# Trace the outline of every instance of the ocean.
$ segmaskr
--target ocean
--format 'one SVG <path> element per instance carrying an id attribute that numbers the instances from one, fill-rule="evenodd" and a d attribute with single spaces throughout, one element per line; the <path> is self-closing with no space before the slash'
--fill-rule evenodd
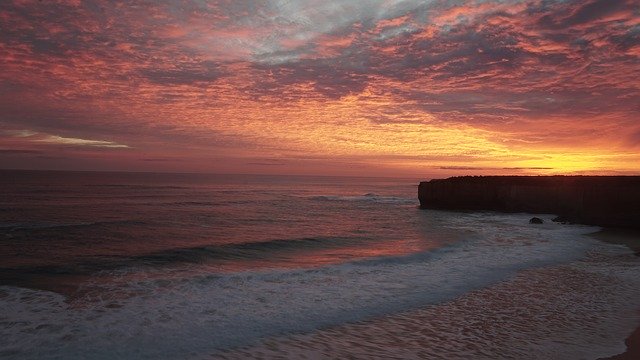
<path id="1" fill-rule="evenodd" d="M 602 242 L 589 235 L 600 228 L 552 223 L 553 214 L 505 214 L 490 212 L 453 212 L 418 209 L 417 179 L 293 176 L 174 174 L 31 171 L 0 171 L 0 359 L 165 359 L 310 357 L 315 358 L 597 358 L 625 351 L 624 338 L 638 325 L 640 304 L 640 260 L 625 246 Z M 546 219 L 543 225 L 528 224 L 532 215 Z"/>

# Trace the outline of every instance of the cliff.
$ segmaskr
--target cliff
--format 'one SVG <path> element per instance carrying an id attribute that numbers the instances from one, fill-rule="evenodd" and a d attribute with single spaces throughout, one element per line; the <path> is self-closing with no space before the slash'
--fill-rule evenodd
<path id="1" fill-rule="evenodd" d="M 507 212 L 551 213 L 564 217 L 570 221 L 585 224 L 612 227 L 640 228 L 640 176 L 472 176 L 433 180 L 420 183 L 418 193 L 421 208 L 457 210 L 489 210 Z"/>

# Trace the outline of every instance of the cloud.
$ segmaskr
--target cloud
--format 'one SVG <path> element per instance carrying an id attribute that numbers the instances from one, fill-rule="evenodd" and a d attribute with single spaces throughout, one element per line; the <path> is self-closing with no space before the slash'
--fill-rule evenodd
<path id="1" fill-rule="evenodd" d="M 36 132 L 29 130 L 5 130 L 4 133 L 10 137 L 22 139 L 28 143 L 37 143 L 63 145 L 95 147 L 112 148 L 129 148 L 129 146 L 110 141 L 94 140 L 70 137 L 65 137 Z M 33 150 L 16 150 L 15 151 L 30 152 Z"/>
<path id="2" fill-rule="evenodd" d="M 142 69 L 140 72 L 141 76 L 156 84 L 172 86 L 170 85 L 185 85 L 202 83 L 208 83 L 216 81 L 222 74 L 217 68 L 218 64 L 208 61 L 204 61 L 200 63 L 192 64 L 186 66 L 181 64 L 174 68 L 166 69 Z"/>
<path id="3" fill-rule="evenodd" d="M 571 15 L 564 19 L 564 22 L 569 25 L 575 25 L 588 23 L 597 20 L 605 20 L 610 16 L 618 12 L 622 12 L 622 16 L 624 17 L 626 11 L 631 11 L 635 8 L 637 8 L 637 4 L 630 1 L 623 1 L 594 0 L 594 1 L 587 2 L 582 6 L 575 8 Z"/>
<path id="4" fill-rule="evenodd" d="M 243 159 L 240 164 L 259 168 L 270 163 L 262 158 L 292 158 L 307 155 L 344 163 L 359 157 L 386 159 L 382 166 L 415 166 L 411 159 L 422 156 L 430 159 L 457 156 L 461 163 L 467 157 L 498 163 L 488 167 L 550 170 L 542 162 L 530 163 L 545 153 L 558 156 L 571 150 L 590 162 L 592 153 L 608 153 L 607 167 L 629 167 L 627 153 L 636 151 L 634 132 L 640 105 L 636 100 L 640 95 L 640 15 L 635 1 L 495 0 L 466 0 L 444 1 L 400 0 L 333 1 L 271 0 L 259 2 L 218 1 L 177 3 L 167 0 L 123 6 L 100 0 L 76 2 L 7 1 L 0 3 L 0 124 L 14 149 L 56 145 L 85 149 L 128 148 L 135 160 L 158 166 L 172 166 L 170 161 L 144 161 L 148 158 L 184 159 L 200 170 L 209 158 L 222 159 L 215 164 Z"/>
<path id="5" fill-rule="evenodd" d="M 0 155 L 20 155 L 29 154 L 27 155 L 36 154 L 41 154 L 42 152 L 37 150 L 19 149 L 0 149 Z"/>
<path id="6" fill-rule="evenodd" d="M 129 146 L 108 141 L 92 140 L 77 138 L 63 137 L 55 135 L 48 135 L 43 138 L 32 140 L 35 142 L 39 142 L 53 144 L 71 145 L 80 146 L 102 147 L 109 148 L 128 148 Z"/>
<path id="7" fill-rule="evenodd" d="M 255 159 L 257 160 L 247 162 L 245 163 L 246 165 L 265 166 L 282 166 L 287 165 L 286 161 L 282 159 Z"/>
<path id="8" fill-rule="evenodd" d="M 174 161 L 174 159 L 164 158 L 143 158 L 139 160 L 141 160 L 147 162 L 159 162 Z"/>
<path id="9" fill-rule="evenodd" d="M 461 166 L 442 166 L 438 169 L 447 170 L 503 170 L 552 170 L 555 168 L 549 167 L 483 167 Z"/>
<path id="10" fill-rule="evenodd" d="M 37 133 L 29 130 L 23 130 L 5 130 L 4 133 L 9 136 L 21 138 L 30 137 L 37 135 Z"/>

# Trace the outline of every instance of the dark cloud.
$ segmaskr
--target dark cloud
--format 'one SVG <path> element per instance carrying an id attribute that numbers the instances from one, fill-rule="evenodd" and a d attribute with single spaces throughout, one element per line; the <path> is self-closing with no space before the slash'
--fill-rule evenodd
<path id="1" fill-rule="evenodd" d="M 223 74 L 218 68 L 218 64 L 211 62 L 200 62 L 202 63 L 191 64 L 187 66 L 181 65 L 171 69 L 151 69 L 147 68 L 140 71 L 143 78 L 145 78 L 154 83 L 162 85 L 192 85 L 200 83 L 208 83 L 213 82 L 220 78 Z"/>
<path id="2" fill-rule="evenodd" d="M 255 68 L 261 71 L 267 72 L 271 75 L 269 81 L 258 81 L 258 85 L 250 90 L 259 96 L 261 91 L 265 94 L 280 93 L 284 87 L 296 84 L 311 84 L 316 92 L 331 99 L 336 99 L 352 93 L 359 93 L 366 87 L 369 79 L 368 68 L 361 63 L 363 62 L 352 55 L 328 59 L 313 59 L 301 60 L 296 62 L 272 65 L 264 64 L 256 64 Z"/>
<path id="3" fill-rule="evenodd" d="M 594 0 L 579 7 L 568 17 L 563 20 L 569 25 L 574 25 L 586 23 L 594 20 L 601 19 L 615 11 L 629 7 L 630 3 L 624 0 Z"/>
<path id="4" fill-rule="evenodd" d="M 287 165 L 284 163 L 278 163 L 260 162 L 247 162 L 246 165 L 263 166 L 282 166 Z"/>
<path id="5" fill-rule="evenodd" d="M 610 37 L 611 42 L 616 45 L 619 49 L 623 51 L 628 50 L 636 46 L 640 46 L 640 25 L 636 25 L 625 32 L 619 35 L 614 35 Z"/>
<path id="6" fill-rule="evenodd" d="M 42 152 L 43 151 L 36 150 L 32 150 L 12 149 L 0 149 L 0 155 L 26 155 L 41 154 Z"/>
<path id="7" fill-rule="evenodd" d="M 538 3 L 533 2 L 529 7 L 529 13 L 533 15 L 540 15 L 538 24 L 544 27 L 558 29 L 569 29 L 574 26 L 585 25 L 591 25 L 607 18 L 608 16 L 617 12 L 627 12 L 630 14 L 637 10 L 637 4 L 632 0 L 617 0 L 613 1 L 607 0 L 579 1 L 563 1 L 554 0 L 550 1 L 542 1 Z"/>
<path id="8" fill-rule="evenodd" d="M 163 158 L 143 158 L 139 160 L 141 160 L 147 162 L 160 162 L 175 161 L 175 159 Z"/>
<path id="9" fill-rule="evenodd" d="M 490 170 L 494 171 L 497 170 L 552 170 L 555 168 L 549 167 L 482 167 L 460 166 L 442 166 L 438 169 L 445 170 Z"/>
<path id="10" fill-rule="evenodd" d="M 257 159 L 253 161 L 248 162 L 244 163 L 247 165 L 264 166 L 282 166 L 287 165 L 286 161 L 282 159 L 270 159 L 266 158 L 268 159 Z"/>

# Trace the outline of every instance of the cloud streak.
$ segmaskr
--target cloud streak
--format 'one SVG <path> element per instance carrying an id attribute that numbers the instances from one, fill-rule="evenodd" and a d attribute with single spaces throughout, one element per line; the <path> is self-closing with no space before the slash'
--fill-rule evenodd
<path id="1" fill-rule="evenodd" d="M 63 137 L 55 135 L 48 135 L 43 138 L 34 140 L 32 141 L 53 144 L 73 145 L 78 146 L 107 147 L 105 148 L 128 148 L 127 145 L 120 144 L 108 141 L 92 140 L 83 139 L 77 138 Z"/>

